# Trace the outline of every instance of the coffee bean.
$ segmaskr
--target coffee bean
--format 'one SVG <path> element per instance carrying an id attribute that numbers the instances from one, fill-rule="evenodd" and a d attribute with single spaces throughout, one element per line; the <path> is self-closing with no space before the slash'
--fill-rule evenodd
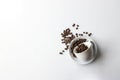
<path id="1" fill-rule="evenodd" d="M 67 48 L 63 48 L 66 50 L 67 50 Z"/>
<path id="2" fill-rule="evenodd" d="M 74 27 L 75 27 L 75 24 L 71 25 Z"/>
<path id="3" fill-rule="evenodd" d="M 79 25 L 76 26 L 79 27 Z"/>
<path id="4" fill-rule="evenodd" d="M 61 41 L 64 41 L 64 39 L 61 39 Z"/>
<path id="5" fill-rule="evenodd" d="M 61 52 L 59 52 L 59 54 L 64 54 Z"/>
<path id="6" fill-rule="evenodd" d="M 84 35 L 86 32 L 83 32 Z"/>
<path id="7" fill-rule="evenodd" d="M 68 50 L 69 46 L 70 45 L 66 45 L 65 51 L 66 50 Z"/>
<path id="8" fill-rule="evenodd" d="M 79 34 L 79 36 L 83 36 L 83 34 Z"/>
<path id="9" fill-rule="evenodd" d="M 85 33 L 88 34 L 88 32 Z"/>
<path id="10" fill-rule="evenodd" d="M 65 52 L 63 49 L 62 52 Z"/>
<path id="11" fill-rule="evenodd" d="M 78 37 L 78 33 L 76 33 L 76 37 Z"/>
<path id="12" fill-rule="evenodd" d="M 66 42 L 61 42 L 64 43 Z"/>
<path id="13" fill-rule="evenodd" d="M 93 34 L 91 33 L 87 35 L 91 36 Z"/>
<path id="14" fill-rule="evenodd" d="M 78 27 L 75 29 L 78 30 Z"/>

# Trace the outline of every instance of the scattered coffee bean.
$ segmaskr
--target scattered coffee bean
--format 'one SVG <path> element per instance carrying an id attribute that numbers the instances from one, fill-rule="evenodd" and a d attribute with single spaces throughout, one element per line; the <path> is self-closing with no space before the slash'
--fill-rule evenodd
<path id="1" fill-rule="evenodd" d="M 76 33 L 76 37 L 78 37 L 78 33 Z"/>
<path id="2" fill-rule="evenodd" d="M 93 34 L 91 33 L 87 35 L 91 36 Z"/>
<path id="3" fill-rule="evenodd" d="M 64 43 L 66 42 L 61 42 Z"/>
<path id="4" fill-rule="evenodd" d="M 86 32 L 83 32 L 84 35 Z"/>
<path id="5" fill-rule="evenodd" d="M 63 49 L 62 52 L 65 52 Z"/>
<path id="6" fill-rule="evenodd" d="M 75 29 L 78 30 L 78 27 Z"/>
<path id="7" fill-rule="evenodd" d="M 62 42 L 64 39 L 61 39 Z"/>
<path id="8" fill-rule="evenodd" d="M 79 27 L 79 25 L 76 26 Z"/>
<path id="9" fill-rule="evenodd" d="M 66 50 L 67 50 L 67 48 L 63 48 Z"/>
<path id="10" fill-rule="evenodd" d="M 59 54 L 64 54 L 61 52 L 59 52 Z"/>
<path id="11" fill-rule="evenodd" d="M 83 34 L 79 34 L 79 36 L 83 36 Z"/>
<path id="12" fill-rule="evenodd" d="M 69 46 L 67 44 L 65 50 L 68 50 Z"/>
<path id="13" fill-rule="evenodd" d="M 85 33 L 88 34 L 88 32 Z"/>
<path id="14" fill-rule="evenodd" d="M 75 24 L 71 25 L 74 27 L 75 27 Z"/>

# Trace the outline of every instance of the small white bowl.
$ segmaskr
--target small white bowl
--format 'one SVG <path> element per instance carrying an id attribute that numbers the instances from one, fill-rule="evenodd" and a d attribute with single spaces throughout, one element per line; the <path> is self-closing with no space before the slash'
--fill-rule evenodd
<path id="1" fill-rule="evenodd" d="M 69 52 L 72 59 L 80 64 L 88 64 L 95 60 L 97 53 L 97 47 L 93 39 L 89 38 L 91 37 L 81 36 L 83 37 L 79 37 L 72 40 L 70 45 L 69 48 Z M 78 47 L 76 46 L 73 50 L 71 49 L 73 45 L 78 39 L 86 39 L 86 42 L 84 42 L 78 45 L 84 44 L 89 47 L 88 48 L 88 49 L 80 53 L 76 53 L 75 49 Z"/>

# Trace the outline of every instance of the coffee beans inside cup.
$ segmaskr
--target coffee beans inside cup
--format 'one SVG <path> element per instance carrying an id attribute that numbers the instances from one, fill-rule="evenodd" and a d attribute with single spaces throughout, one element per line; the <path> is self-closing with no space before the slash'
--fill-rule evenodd
<path id="1" fill-rule="evenodd" d="M 88 47 L 84 44 L 80 44 L 82 45 L 78 45 L 76 49 L 76 53 L 80 53 L 88 49 Z"/>

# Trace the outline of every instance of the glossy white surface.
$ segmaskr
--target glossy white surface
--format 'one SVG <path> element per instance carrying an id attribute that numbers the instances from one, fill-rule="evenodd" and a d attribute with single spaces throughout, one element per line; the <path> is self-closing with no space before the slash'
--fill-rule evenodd
<path id="1" fill-rule="evenodd" d="M 120 0 L 0 0 L 0 80 L 119 80 L 120 78 L 119 73 L 120 75 L 120 46 L 119 48 L 120 40 L 120 35 L 119 37 L 120 31 Z M 57 53 L 62 49 L 60 41 L 60 32 L 64 29 L 72 25 L 74 23 L 80 24 L 80 31 L 88 31 L 94 34 L 93 38 L 95 39 L 99 48 L 99 53 L 101 53 L 97 59 L 91 64 L 83 66 L 74 63 L 74 62 L 67 53 L 62 56 Z"/>

